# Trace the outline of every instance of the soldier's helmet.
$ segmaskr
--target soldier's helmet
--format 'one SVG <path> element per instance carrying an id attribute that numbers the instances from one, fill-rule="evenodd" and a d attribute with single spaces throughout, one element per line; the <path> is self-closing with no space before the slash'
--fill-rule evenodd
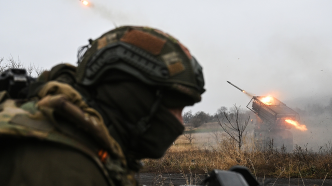
<path id="1" fill-rule="evenodd" d="M 204 80 L 201 66 L 190 53 L 187 48 L 176 39 L 170 35 L 159 30 L 147 27 L 126 26 L 122 26 L 104 34 L 96 40 L 90 40 L 90 44 L 80 49 L 78 55 L 77 83 L 86 86 L 91 86 L 96 85 L 104 75 L 112 70 L 119 70 L 129 74 L 149 85 L 163 88 L 184 94 L 191 99 L 191 104 L 201 101 L 201 94 L 205 91 L 204 86 Z"/>

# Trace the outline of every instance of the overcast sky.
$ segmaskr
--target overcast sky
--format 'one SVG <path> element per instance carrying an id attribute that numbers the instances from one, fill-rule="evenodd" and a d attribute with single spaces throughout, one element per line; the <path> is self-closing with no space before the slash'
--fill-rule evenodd
<path id="1" fill-rule="evenodd" d="M 26 65 L 32 64 L 48 69 L 60 62 L 68 62 L 76 65 L 76 54 L 78 47 L 86 44 L 89 38 L 96 38 L 116 25 L 142 25 L 158 28 L 171 34 L 184 43 L 203 66 L 207 90 L 201 103 L 187 109 L 195 112 L 202 110 L 213 114 L 221 106 L 241 105 L 244 109 L 250 98 L 227 83 L 229 81 L 249 92 L 256 95 L 273 95 L 293 107 L 302 107 L 306 104 L 312 103 L 327 104 L 332 97 L 332 0 L 231 0 L 199 0 L 170 0 L 164 1 L 142 0 L 90 0 L 94 7 L 84 7 L 79 0 L 56 0 L 52 1 L 38 0 L 23 1 L 19 0 L 1 0 L 0 5 L 0 57 L 18 59 Z"/>

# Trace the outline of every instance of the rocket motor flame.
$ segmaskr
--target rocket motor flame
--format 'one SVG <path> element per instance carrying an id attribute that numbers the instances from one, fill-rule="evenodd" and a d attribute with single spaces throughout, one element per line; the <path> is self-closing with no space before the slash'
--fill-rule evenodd
<path id="1" fill-rule="evenodd" d="M 85 0 L 84 0 L 82 1 L 81 1 L 83 5 L 88 6 L 89 4 L 89 2 Z"/>
<path id="2" fill-rule="evenodd" d="M 296 128 L 302 131 L 307 131 L 307 127 L 304 125 L 299 124 L 297 121 L 294 121 L 289 119 L 285 119 L 286 122 L 292 125 Z"/>
<path id="3" fill-rule="evenodd" d="M 267 96 L 260 99 L 260 102 L 261 100 L 264 104 L 268 105 L 272 105 L 274 101 L 273 97 L 269 96 Z"/>

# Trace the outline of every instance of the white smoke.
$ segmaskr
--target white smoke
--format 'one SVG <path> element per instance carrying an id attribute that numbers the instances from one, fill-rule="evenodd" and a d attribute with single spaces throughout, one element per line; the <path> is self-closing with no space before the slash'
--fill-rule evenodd
<path id="1" fill-rule="evenodd" d="M 89 1 L 89 3 L 88 7 L 92 12 L 109 21 L 116 27 L 127 24 L 137 24 L 141 21 L 147 19 L 142 18 L 143 16 L 139 13 L 130 11 L 130 13 L 123 10 L 118 5 L 118 3 L 114 2 L 114 6 L 109 6 L 109 0 L 108 3 L 95 0 L 97 1 Z"/>

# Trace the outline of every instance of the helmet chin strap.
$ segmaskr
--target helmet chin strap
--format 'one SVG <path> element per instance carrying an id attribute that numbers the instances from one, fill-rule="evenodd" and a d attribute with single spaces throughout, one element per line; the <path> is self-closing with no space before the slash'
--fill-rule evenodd
<path id="1" fill-rule="evenodd" d="M 149 115 L 146 116 L 141 118 L 138 122 L 134 131 L 130 131 L 133 133 L 134 137 L 132 141 L 136 141 L 136 138 L 144 133 L 151 125 L 152 124 L 149 124 L 150 119 L 153 117 L 157 110 L 160 105 L 162 98 L 162 90 L 160 89 L 158 89 L 156 93 L 156 99 L 153 104 L 150 110 Z"/>
<path id="2" fill-rule="evenodd" d="M 149 114 L 146 116 L 141 118 L 138 122 L 134 130 L 130 131 L 131 132 L 133 136 L 129 141 L 129 145 L 132 147 L 134 147 L 136 146 L 138 142 L 138 138 L 150 128 L 151 124 L 149 123 L 151 119 L 155 114 L 157 110 L 161 103 L 162 97 L 162 90 L 160 89 L 159 88 L 156 92 L 156 98 L 152 106 L 151 107 Z M 131 151 L 129 152 L 133 155 L 129 156 L 134 159 L 131 160 L 135 160 L 135 152 Z M 129 148 L 131 149 L 133 148 Z"/>
<path id="3" fill-rule="evenodd" d="M 152 106 L 151 107 L 149 114 L 146 116 L 141 118 L 137 123 L 136 127 L 129 132 L 133 135 L 131 139 L 130 138 L 128 142 L 131 147 L 128 149 L 131 149 L 136 146 L 138 142 L 138 138 L 144 133 L 148 130 L 151 125 L 150 123 L 149 123 L 151 119 L 155 114 L 157 110 L 161 103 L 162 97 L 162 92 L 159 88 L 156 92 L 156 98 Z M 131 153 L 131 154 L 135 156 L 134 154 L 136 153 L 132 152 Z"/>

